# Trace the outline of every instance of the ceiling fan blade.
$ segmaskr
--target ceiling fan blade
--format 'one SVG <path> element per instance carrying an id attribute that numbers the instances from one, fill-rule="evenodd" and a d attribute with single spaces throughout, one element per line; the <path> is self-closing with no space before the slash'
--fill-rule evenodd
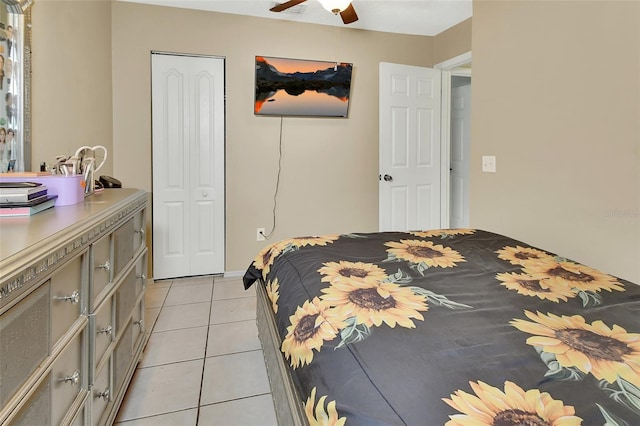
<path id="1" fill-rule="evenodd" d="M 271 8 L 270 11 L 275 12 L 280 12 L 297 5 L 306 1 L 307 0 L 290 0 L 280 4 L 279 4 Z"/>
<path id="2" fill-rule="evenodd" d="M 349 5 L 344 11 L 340 12 L 340 14 L 344 24 L 349 24 L 354 22 L 358 20 L 358 17 L 355 10 L 353 6 L 353 4 L 349 4 Z"/>

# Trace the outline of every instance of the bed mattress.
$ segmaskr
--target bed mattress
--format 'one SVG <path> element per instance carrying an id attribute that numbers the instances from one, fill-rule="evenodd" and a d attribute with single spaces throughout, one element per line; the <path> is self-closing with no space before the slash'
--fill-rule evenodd
<path id="1" fill-rule="evenodd" d="M 269 340 L 276 358 L 268 373 L 283 378 L 283 386 L 273 393 L 293 414 L 281 424 L 416 425 L 536 424 L 561 425 L 640 425 L 640 286 L 502 235 L 472 228 L 416 232 L 361 233 L 294 238 L 269 245 L 257 255 L 244 276 L 245 289 L 258 282 L 262 304 L 272 324 L 270 332 L 262 331 L 263 345 Z"/>

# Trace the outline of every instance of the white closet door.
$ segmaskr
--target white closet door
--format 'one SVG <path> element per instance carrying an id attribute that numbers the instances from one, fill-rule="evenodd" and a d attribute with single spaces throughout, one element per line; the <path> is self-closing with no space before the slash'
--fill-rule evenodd
<path id="1" fill-rule="evenodd" d="M 224 199 L 224 59 L 218 58 L 152 54 L 153 217 L 153 271 L 156 279 L 220 273 L 224 272 Z"/>

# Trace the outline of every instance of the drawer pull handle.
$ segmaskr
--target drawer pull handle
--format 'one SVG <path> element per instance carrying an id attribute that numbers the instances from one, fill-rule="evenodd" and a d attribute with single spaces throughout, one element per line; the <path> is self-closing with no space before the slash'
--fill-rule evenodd
<path id="1" fill-rule="evenodd" d="M 101 265 L 96 266 L 96 269 L 104 269 L 105 271 L 109 271 L 111 266 L 111 265 L 108 259 L 104 264 L 99 264 Z"/>
<path id="2" fill-rule="evenodd" d="M 145 234 L 145 232 L 144 228 L 140 228 L 139 230 L 135 230 L 135 233 L 137 233 L 141 235 L 143 238 Z"/>
<path id="3" fill-rule="evenodd" d="M 103 333 L 111 336 L 113 329 L 112 325 L 108 325 L 106 328 L 102 328 L 97 330 L 97 334 L 101 334 Z"/>
<path id="4" fill-rule="evenodd" d="M 78 290 L 75 290 L 71 295 L 67 296 L 60 296 L 55 298 L 55 299 L 63 301 L 69 301 L 73 304 L 77 304 L 79 301 L 79 294 Z"/>
<path id="5" fill-rule="evenodd" d="M 137 279 L 146 280 L 146 274 L 139 274 L 141 275 L 137 275 Z"/>
<path id="6" fill-rule="evenodd" d="M 144 331 L 143 320 L 141 319 L 136 321 L 135 321 L 132 323 L 139 326 L 141 331 Z"/>
<path id="7" fill-rule="evenodd" d="M 110 390 L 107 388 L 106 390 L 102 392 L 96 393 L 93 395 L 97 398 L 101 398 L 105 400 L 103 401 L 109 402 L 110 400 Z"/>
<path id="8" fill-rule="evenodd" d="M 77 384 L 78 384 L 80 378 L 80 374 L 79 370 L 77 370 L 70 376 L 64 377 L 60 380 L 66 383 L 70 383 L 73 386 Z"/>

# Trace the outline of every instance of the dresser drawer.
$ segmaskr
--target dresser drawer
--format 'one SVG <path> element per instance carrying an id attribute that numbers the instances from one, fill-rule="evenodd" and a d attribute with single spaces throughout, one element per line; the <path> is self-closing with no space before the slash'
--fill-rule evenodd
<path id="1" fill-rule="evenodd" d="M 107 362 L 102 369 L 96 376 L 96 378 L 92 388 L 91 397 L 92 401 L 91 420 L 91 425 L 95 426 L 102 423 L 101 420 L 105 413 L 112 404 L 112 399 L 113 397 L 111 385 L 111 362 Z"/>
<path id="2" fill-rule="evenodd" d="M 92 301 L 91 306 L 94 307 L 99 303 L 101 293 L 107 286 L 112 279 L 113 263 L 111 241 L 112 240 L 111 235 L 107 235 L 92 245 L 91 251 L 92 289 Z"/>
<path id="3" fill-rule="evenodd" d="M 92 322 L 94 326 L 91 331 L 93 334 L 94 349 L 95 353 L 94 365 L 98 365 L 98 364 L 102 358 L 113 340 L 115 329 L 113 322 L 113 298 L 107 298 L 100 306 L 95 314 Z"/>
<path id="4" fill-rule="evenodd" d="M 146 278 L 147 264 L 147 256 L 146 251 L 140 258 L 136 264 L 135 271 L 135 276 L 136 280 L 135 285 L 135 295 L 136 299 L 143 292 L 146 287 L 146 283 L 147 277 Z"/>
<path id="5" fill-rule="evenodd" d="M 84 336 L 84 332 L 76 335 L 60 355 L 53 365 L 51 375 L 51 386 L 52 390 L 51 395 L 52 409 L 51 416 L 52 424 L 56 425 L 61 424 L 61 420 L 66 416 L 70 408 L 81 393 L 86 392 L 87 385 L 83 366 Z"/>
<path id="6" fill-rule="evenodd" d="M 141 246 L 146 245 L 146 210 L 144 209 L 134 215 L 133 221 L 134 231 L 133 246 L 134 252 L 138 250 Z"/>
<path id="7" fill-rule="evenodd" d="M 87 418 L 89 410 L 88 405 L 88 403 L 85 403 L 85 404 L 81 406 L 77 413 L 75 419 L 71 422 L 70 426 L 83 426 L 87 424 L 88 424 L 88 422 Z"/>
<path id="8" fill-rule="evenodd" d="M 118 336 L 122 332 L 134 305 L 136 302 L 136 269 L 132 268 L 122 281 L 115 294 L 116 299 L 116 324 Z"/>
<path id="9" fill-rule="evenodd" d="M 4 406 L 15 393 L 49 354 L 49 342 L 50 292 L 49 281 L 47 281 L 21 301 L 0 316 L 0 406 Z"/>
<path id="10" fill-rule="evenodd" d="M 114 244 L 114 277 L 116 277 L 133 257 L 134 253 L 134 237 L 135 233 L 134 228 L 134 220 L 132 218 L 115 230 L 113 234 Z"/>
<path id="11" fill-rule="evenodd" d="M 79 426 L 87 424 L 86 417 L 88 413 L 87 394 L 83 391 L 84 395 L 80 396 L 76 402 L 82 402 L 79 408 L 75 408 L 71 410 L 67 406 L 67 410 L 61 413 L 56 413 L 57 416 L 63 415 L 57 422 L 52 416 L 53 405 L 52 396 L 53 386 L 52 373 L 48 373 L 23 406 L 6 425 L 13 426 L 57 426 L 64 425 Z"/>
<path id="12" fill-rule="evenodd" d="M 51 345 L 55 344 L 67 331 L 70 327 L 80 316 L 83 312 L 83 306 L 85 302 L 85 289 L 83 284 L 86 280 L 86 268 L 85 266 L 87 257 L 86 252 L 82 255 L 77 257 L 65 264 L 63 268 L 55 273 L 50 279 L 51 283 Z"/>
<path id="13" fill-rule="evenodd" d="M 144 335 L 146 331 L 146 327 L 144 319 L 145 310 L 144 309 L 144 300 L 142 300 L 134 307 L 132 317 L 132 349 L 134 354 L 138 350 L 139 346 L 142 342 Z"/>
<path id="14" fill-rule="evenodd" d="M 10 423 L 13 426 L 29 426 L 40 425 L 44 426 L 51 425 L 51 376 L 49 373 L 37 388 L 20 411 L 18 412 Z"/>
<path id="15" fill-rule="evenodd" d="M 133 358 L 132 335 L 133 326 L 131 322 L 128 322 L 125 327 L 120 329 L 120 338 L 113 352 L 113 389 L 118 390 L 124 382 L 131 364 Z"/>

